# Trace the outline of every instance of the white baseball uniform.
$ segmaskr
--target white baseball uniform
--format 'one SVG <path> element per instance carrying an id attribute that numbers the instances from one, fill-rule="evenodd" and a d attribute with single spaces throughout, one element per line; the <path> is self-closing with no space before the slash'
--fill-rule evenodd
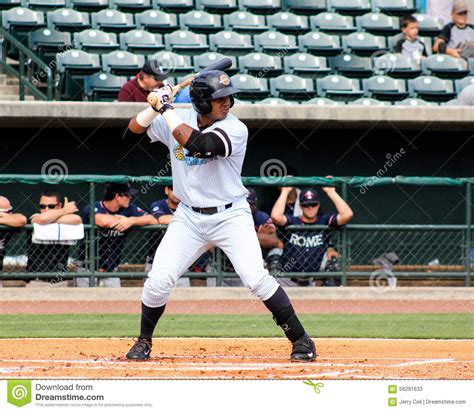
<path id="1" fill-rule="evenodd" d="M 163 239 L 156 252 L 153 265 L 143 290 L 142 301 L 147 307 L 159 307 L 166 303 L 171 290 L 176 284 L 177 280 L 199 256 L 214 246 L 221 248 L 231 261 L 243 284 L 262 300 L 269 299 L 278 289 L 279 285 L 263 266 L 262 254 L 254 227 L 251 212 L 245 196 L 247 192 L 241 181 L 241 172 L 246 150 L 248 135 L 247 127 L 231 113 L 226 118 L 211 125 L 201 132 L 212 131 L 221 138 L 226 149 L 226 155 L 209 158 L 195 158 L 188 155 L 188 151 L 175 140 L 163 117 L 156 118 L 149 127 L 147 132 L 152 142 L 158 141 L 168 146 L 171 161 L 174 193 L 181 201 Z M 192 109 L 176 109 L 176 114 L 187 124 L 198 131 L 197 112 Z M 211 216 L 194 211 L 192 207 L 204 208 L 217 207 L 219 211 Z"/>

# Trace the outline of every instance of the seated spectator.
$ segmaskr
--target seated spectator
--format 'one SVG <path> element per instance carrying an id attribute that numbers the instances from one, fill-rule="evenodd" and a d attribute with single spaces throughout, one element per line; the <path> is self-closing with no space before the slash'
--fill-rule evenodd
<path id="1" fill-rule="evenodd" d="M 271 217 L 274 223 L 279 226 L 284 227 L 291 225 L 325 225 L 336 230 L 347 223 L 353 218 L 353 212 L 346 202 L 338 195 L 334 187 L 324 187 L 323 189 L 335 206 L 338 213 L 319 214 L 320 202 L 317 192 L 312 189 L 302 190 L 299 198 L 302 211 L 302 215 L 298 217 L 284 213 L 287 196 L 293 189 L 289 187 L 284 187 L 273 208 Z M 330 235 L 328 230 L 313 231 L 301 229 L 301 231 L 289 232 L 284 242 L 283 254 L 280 263 L 280 267 L 283 276 L 286 272 L 320 272 L 323 259 L 329 247 Z M 292 279 L 282 278 L 279 283 L 288 286 L 314 286 L 316 282 L 311 278 Z"/>
<path id="2" fill-rule="evenodd" d="M 161 71 L 157 62 L 152 60 L 146 62 L 141 71 L 134 78 L 123 85 L 119 93 L 118 98 L 118 102 L 145 102 L 149 93 L 154 90 L 164 86 L 163 80 L 167 78 L 169 75 Z"/>
<path id="3" fill-rule="evenodd" d="M 155 218 L 131 202 L 133 195 L 138 192 L 127 183 L 107 183 L 105 186 L 105 192 L 103 200 L 95 203 L 95 223 L 100 229 L 98 235 L 98 263 L 97 270 L 100 272 L 117 272 L 119 266 L 124 245 L 131 228 L 135 226 L 139 226 L 152 225 L 157 223 Z M 120 278 L 101 278 L 105 287 L 121 287 Z M 89 287 L 89 279 L 85 278 L 79 278 L 75 281 L 78 287 Z M 85 206 L 83 218 L 84 223 L 89 223 L 90 213 L 90 206 Z"/>
<path id="4" fill-rule="evenodd" d="M 4 230 L 0 230 L 0 272 L 4 271 L 3 270 L 3 259 L 4 259 L 7 246 L 11 239 L 14 233 L 14 228 L 19 228 L 25 226 L 27 222 L 27 220 L 25 216 L 19 213 L 13 213 L 13 208 L 9 200 L 5 196 L 0 196 L 0 227 L 5 225 L 8 229 Z M 1 278 L 0 280 L 0 288 L 2 285 Z"/>
<path id="5" fill-rule="evenodd" d="M 431 15 L 431 16 L 439 18 L 444 24 L 448 24 L 452 20 L 451 15 L 453 3 L 453 0 L 428 0 L 427 9 L 427 14 Z"/>
<path id="6" fill-rule="evenodd" d="M 466 59 L 474 56 L 474 26 L 470 24 L 467 24 L 468 14 L 468 8 L 465 2 L 456 2 L 452 8 L 452 22 L 446 25 L 442 30 L 439 36 L 433 46 L 433 50 L 435 53 L 446 54 L 456 58 L 462 57 Z"/>
<path id="7" fill-rule="evenodd" d="M 403 33 L 402 37 L 397 42 L 394 47 L 394 51 L 417 61 L 420 62 L 423 57 L 427 57 L 427 51 L 425 45 L 418 36 L 419 30 L 419 24 L 417 20 L 414 16 L 401 17 L 402 34 Z"/>
<path id="8" fill-rule="evenodd" d="M 67 265 L 71 246 L 71 242 L 63 242 L 59 241 L 46 243 L 42 242 L 36 242 L 33 237 L 29 241 L 27 253 L 27 272 L 45 272 L 56 273 L 56 277 L 43 278 L 28 282 L 27 286 L 33 287 L 38 286 L 44 282 L 48 282 L 57 286 L 67 286 L 67 281 L 64 280 L 63 273 L 68 271 Z M 68 225 L 82 225 L 81 217 L 75 214 L 78 210 L 75 201 L 68 201 L 67 197 L 64 198 L 64 204 L 61 203 L 61 196 L 58 192 L 50 191 L 46 191 L 41 194 L 39 201 L 39 212 L 31 216 L 29 220 L 32 224 L 47 225 L 58 223 Z"/>

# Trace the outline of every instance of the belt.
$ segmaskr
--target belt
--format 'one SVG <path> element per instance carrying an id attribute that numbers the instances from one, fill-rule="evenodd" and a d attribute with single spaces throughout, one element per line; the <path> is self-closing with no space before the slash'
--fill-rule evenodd
<path id="1" fill-rule="evenodd" d="M 232 207 L 232 203 L 229 203 L 224 206 L 216 207 L 198 208 L 200 207 L 191 207 L 192 210 L 198 213 L 204 214 L 207 215 L 212 215 L 223 211 Z"/>

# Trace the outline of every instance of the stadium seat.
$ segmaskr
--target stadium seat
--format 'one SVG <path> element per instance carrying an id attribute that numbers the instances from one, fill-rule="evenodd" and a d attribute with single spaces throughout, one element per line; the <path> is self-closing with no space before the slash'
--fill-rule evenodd
<path id="1" fill-rule="evenodd" d="M 325 56 L 334 56 L 339 54 L 342 52 L 341 41 L 339 36 L 331 35 L 321 32 L 310 32 L 303 35 L 298 36 L 298 43 L 301 51 L 316 55 Z"/>
<path id="2" fill-rule="evenodd" d="M 373 106 L 390 106 L 391 104 L 390 102 L 384 101 L 380 101 L 376 99 L 372 98 L 361 98 L 351 102 L 348 102 L 348 105 L 352 105 Z"/>
<path id="3" fill-rule="evenodd" d="M 419 26 L 419 35 L 424 36 L 437 37 L 440 33 L 445 24 L 439 18 L 426 14 L 415 14 L 414 16 L 418 20 Z"/>
<path id="4" fill-rule="evenodd" d="M 353 53 L 362 56 L 371 56 L 375 52 L 379 52 L 388 51 L 385 37 L 372 35 L 374 34 L 360 32 L 356 32 L 358 33 L 353 33 L 347 36 L 343 37 L 343 45 L 347 52 Z"/>
<path id="5" fill-rule="evenodd" d="M 85 12 L 81 12 L 73 9 L 62 8 L 47 13 L 47 23 L 50 28 L 62 31 L 73 32 L 84 30 L 90 27 L 90 23 L 89 14 Z"/>
<path id="6" fill-rule="evenodd" d="M 23 7 L 26 7 L 32 10 L 44 11 L 45 12 L 60 8 L 66 7 L 66 0 L 22 0 L 21 3 Z"/>
<path id="7" fill-rule="evenodd" d="M 69 4 L 68 7 L 73 8 L 80 11 L 92 12 L 96 12 L 102 9 L 105 9 L 109 7 L 109 0 L 69 0 Z"/>
<path id="8" fill-rule="evenodd" d="M 365 97 L 373 98 L 384 101 L 398 101 L 408 97 L 407 87 L 405 81 L 400 79 L 394 79 L 388 76 L 378 75 L 362 81 L 364 93 Z"/>
<path id="9" fill-rule="evenodd" d="M 265 17 L 253 14 L 249 12 L 241 11 L 237 11 L 224 16 L 224 26 L 226 30 L 235 31 L 243 33 L 259 33 L 265 31 L 269 29 L 265 21 Z"/>
<path id="10" fill-rule="evenodd" d="M 341 106 L 345 105 L 345 101 L 336 101 L 331 99 L 319 97 L 308 100 L 309 101 L 303 102 L 301 103 L 303 104 L 308 104 L 322 106 Z"/>
<path id="11" fill-rule="evenodd" d="M 306 53 L 297 53 L 290 56 L 284 57 L 284 61 L 285 73 L 294 74 L 303 77 L 308 77 L 312 78 L 321 77 L 327 76 L 332 69 L 328 68 L 327 61 L 325 57 L 319 57 Z"/>
<path id="12" fill-rule="evenodd" d="M 56 54 L 65 51 L 69 48 L 71 48 L 72 43 L 71 38 L 71 34 L 67 32 L 60 32 L 56 30 L 47 28 L 41 28 L 29 33 L 29 48 L 45 63 L 50 67 L 50 63 L 56 59 Z"/>
<path id="13" fill-rule="evenodd" d="M 281 99 L 281 98 L 270 97 L 256 102 L 255 103 L 255 104 L 272 105 L 285 105 L 289 104 L 293 105 L 298 104 L 298 102 Z"/>
<path id="14" fill-rule="evenodd" d="M 148 60 L 155 60 L 162 71 L 171 73 L 171 74 L 175 73 L 178 75 L 184 75 L 194 71 L 190 56 L 182 55 L 177 54 L 169 51 L 163 51 L 154 54 L 148 57 Z"/>
<path id="15" fill-rule="evenodd" d="M 99 55 L 90 53 L 80 50 L 70 50 L 63 53 L 58 53 L 56 56 L 56 63 L 59 74 L 60 73 L 58 89 L 62 100 L 74 100 L 78 101 L 82 100 L 83 89 L 84 85 L 84 78 L 101 70 Z"/>
<path id="16" fill-rule="evenodd" d="M 149 9 L 153 6 L 151 4 L 151 0 L 110 0 L 110 8 L 116 8 L 121 11 L 134 13 L 143 11 Z"/>
<path id="17" fill-rule="evenodd" d="M 238 106 L 241 105 L 245 105 L 243 106 L 247 105 L 245 106 L 251 105 L 254 103 L 250 101 L 245 101 L 235 98 L 234 99 L 234 105 Z"/>
<path id="18" fill-rule="evenodd" d="M 237 63 L 237 60 L 235 56 L 226 56 L 220 53 L 214 52 L 209 52 L 195 55 L 193 59 L 195 72 L 199 72 L 203 69 L 212 64 L 225 57 L 231 59 L 232 63 L 231 67 L 225 70 L 226 74 L 232 75 L 238 72 L 239 70 Z"/>
<path id="19" fill-rule="evenodd" d="M 116 34 L 112 33 L 107 33 L 103 31 L 99 30 L 92 29 L 88 29 L 78 33 L 74 33 L 74 46 L 79 49 L 89 52 L 99 53 L 100 54 L 118 49 L 119 47 Z"/>
<path id="20" fill-rule="evenodd" d="M 21 5 L 22 0 L 0 0 L 0 10 L 6 10 L 15 7 L 20 7 Z"/>
<path id="21" fill-rule="evenodd" d="M 225 54 L 234 55 L 234 56 L 243 55 L 253 51 L 254 47 L 253 47 L 250 35 L 246 34 L 242 34 L 231 31 L 226 30 L 213 34 L 209 35 L 209 42 L 211 50 Z"/>
<path id="22" fill-rule="evenodd" d="M 255 53 L 250 53 L 244 56 L 239 56 L 239 67 L 242 73 L 254 75 L 261 77 L 272 77 L 277 76 L 283 73 L 283 68 L 281 59 L 279 56 L 275 56 L 259 52 L 253 52 Z"/>
<path id="23" fill-rule="evenodd" d="M 238 4 L 238 0 L 196 0 L 196 8 L 204 10 L 208 12 L 219 14 L 227 14 L 233 12 L 239 8 Z"/>
<path id="24" fill-rule="evenodd" d="M 126 33 L 120 33 L 120 48 L 133 53 L 147 55 L 155 53 L 165 48 L 161 34 L 155 33 L 151 33 L 147 31 L 139 29 L 135 29 L 137 30 L 132 30 Z"/>
<path id="25" fill-rule="evenodd" d="M 2 21 L 3 27 L 27 47 L 28 47 L 28 33 L 35 29 L 45 27 L 44 13 L 43 12 L 31 10 L 23 7 L 15 7 L 2 12 Z"/>
<path id="26" fill-rule="evenodd" d="M 207 44 L 207 40 L 206 35 L 194 33 L 188 30 L 179 30 L 172 33 L 165 35 L 165 43 L 166 49 L 180 54 L 193 55 L 198 53 L 207 52 L 209 49 L 209 45 Z"/>
<path id="27" fill-rule="evenodd" d="M 159 9 L 174 13 L 183 13 L 194 8 L 193 0 L 152 0 L 153 9 Z"/>
<path id="28" fill-rule="evenodd" d="M 244 10 L 259 14 L 264 14 L 266 15 L 277 12 L 281 10 L 281 6 L 282 0 L 240 0 L 240 7 Z"/>
<path id="29" fill-rule="evenodd" d="M 181 29 L 186 30 L 190 30 L 197 33 L 205 33 L 203 34 L 215 33 L 222 30 L 223 28 L 221 20 L 221 16 L 216 14 L 211 14 L 205 11 L 195 10 L 180 15 L 180 19 Z"/>
<path id="30" fill-rule="evenodd" d="M 455 89 L 457 94 L 459 94 L 464 88 L 473 84 L 474 84 L 474 76 L 468 76 L 464 78 L 459 80 L 456 80 L 455 83 Z"/>
<path id="31" fill-rule="evenodd" d="M 302 14 L 309 15 L 314 15 L 324 11 L 327 11 L 327 7 L 326 0 L 286 0 L 285 4 L 286 4 L 288 10 L 297 14 L 304 15 Z"/>
<path id="32" fill-rule="evenodd" d="M 375 74 L 382 75 L 386 74 L 395 78 L 414 78 L 421 75 L 422 71 L 418 62 L 406 56 L 399 54 L 387 53 L 383 55 L 372 59 L 372 66 Z"/>
<path id="33" fill-rule="evenodd" d="M 357 26 L 361 29 L 373 34 L 378 35 L 382 35 L 386 36 L 393 35 L 400 33 L 400 24 L 399 19 L 393 16 L 388 15 L 380 13 L 368 13 L 364 15 L 356 17 Z"/>
<path id="34" fill-rule="evenodd" d="M 124 13 L 120 11 L 111 9 L 105 9 L 95 13 L 91 13 L 92 26 L 96 29 L 117 33 L 124 32 L 135 29 L 135 25 L 133 15 L 129 13 Z"/>
<path id="35" fill-rule="evenodd" d="M 391 15 L 401 16 L 408 15 L 412 14 L 416 12 L 416 7 L 415 0 L 372 0 L 373 11 L 379 11 Z"/>
<path id="36" fill-rule="evenodd" d="M 306 33 L 309 29 L 308 22 L 308 18 L 304 16 L 297 15 L 289 12 L 279 12 L 275 14 L 267 16 L 267 22 L 270 28 L 284 33 L 295 34 L 299 34 Z"/>
<path id="37" fill-rule="evenodd" d="M 435 106 L 438 104 L 431 102 L 429 102 L 425 100 L 417 98 L 410 98 L 397 102 L 395 102 L 395 106 L 410 106 L 414 107 L 419 106 Z"/>
<path id="38" fill-rule="evenodd" d="M 311 79 L 303 78 L 295 75 L 287 74 L 283 74 L 283 75 L 270 79 L 270 85 L 272 96 L 282 98 L 286 100 L 304 100 L 309 99 L 315 96 L 315 90 L 313 82 Z"/>
<path id="39" fill-rule="evenodd" d="M 254 35 L 253 38 L 255 47 L 255 51 L 259 51 L 271 54 L 279 54 L 283 49 L 286 53 L 295 52 L 299 50 L 299 49 L 296 43 L 296 37 L 292 35 L 289 35 L 274 31 L 269 31 Z"/>
<path id="40" fill-rule="evenodd" d="M 333 70 L 340 74 L 344 76 L 358 78 L 368 78 L 374 74 L 371 59 L 367 57 L 362 57 L 354 55 L 344 54 L 331 58 L 331 66 Z"/>
<path id="41" fill-rule="evenodd" d="M 116 101 L 121 88 L 127 81 L 127 77 L 123 76 L 119 76 L 109 73 L 98 73 L 84 78 L 84 91 L 88 101 Z"/>
<path id="42" fill-rule="evenodd" d="M 145 64 L 145 57 L 142 55 L 133 54 L 129 52 L 125 51 L 114 51 L 109 53 L 102 55 L 102 70 L 105 72 L 121 76 L 133 76 L 137 74 Z"/>
<path id="43" fill-rule="evenodd" d="M 347 15 L 361 15 L 368 12 L 372 11 L 371 0 L 327 0 L 328 6 L 328 10 L 336 12 Z"/>
<path id="44" fill-rule="evenodd" d="M 358 80 L 349 78 L 339 75 L 329 75 L 324 78 L 316 80 L 317 86 L 318 96 L 326 97 L 341 101 L 341 100 L 348 101 L 355 100 L 358 98 L 362 97 L 363 93 L 360 89 L 360 85 Z"/>
<path id="45" fill-rule="evenodd" d="M 451 56 L 443 54 L 435 54 L 437 55 L 432 55 L 422 60 L 422 67 L 424 74 L 436 76 L 441 78 L 456 79 L 462 78 L 468 75 L 469 71 L 467 68 L 467 62 L 461 58 L 455 58 Z"/>
<path id="46" fill-rule="evenodd" d="M 144 29 L 151 32 L 168 33 L 172 32 L 180 28 L 178 24 L 177 15 L 157 10 L 149 10 L 142 12 L 135 15 L 135 19 L 136 23 L 138 29 Z"/>
<path id="47" fill-rule="evenodd" d="M 432 55 L 433 54 L 432 50 L 433 44 L 433 38 L 429 37 L 420 37 L 420 39 L 425 45 L 428 56 Z"/>
<path id="48" fill-rule="evenodd" d="M 353 18 L 349 16 L 345 16 L 335 13 L 328 12 L 324 12 L 314 16 L 310 16 L 310 26 L 312 30 L 318 30 L 332 34 L 345 35 L 352 32 L 356 31 L 356 29 L 353 22 Z"/>
<path id="49" fill-rule="evenodd" d="M 474 76 L 474 58 L 469 58 L 468 61 L 468 65 L 470 69 L 470 74 L 473 74 Z"/>
<path id="50" fill-rule="evenodd" d="M 267 79 L 263 78 L 256 77 L 246 74 L 238 74 L 231 77 L 232 85 L 236 88 L 240 90 L 238 98 L 242 100 L 256 100 L 263 99 L 269 96 L 270 92 Z"/>
<path id="51" fill-rule="evenodd" d="M 439 102 L 445 102 L 454 98 L 456 94 L 453 89 L 453 82 L 449 80 L 445 80 L 432 76 L 421 76 L 415 79 L 408 80 L 408 85 L 410 93 L 412 97 L 418 97 L 428 101 Z"/>

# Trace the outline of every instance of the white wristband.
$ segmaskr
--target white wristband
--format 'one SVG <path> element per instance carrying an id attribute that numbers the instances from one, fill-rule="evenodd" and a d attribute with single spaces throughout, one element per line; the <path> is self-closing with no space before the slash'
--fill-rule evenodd
<path id="1" fill-rule="evenodd" d="M 163 113 L 162 117 L 163 116 L 168 126 L 172 133 L 179 125 L 180 125 L 184 123 L 180 118 L 174 111 L 175 110 L 167 110 Z"/>
<path id="2" fill-rule="evenodd" d="M 153 120 L 160 114 L 150 107 L 148 107 L 148 108 L 139 113 L 136 117 L 136 120 L 139 125 L 145 128 L 149 127 Z"/>

